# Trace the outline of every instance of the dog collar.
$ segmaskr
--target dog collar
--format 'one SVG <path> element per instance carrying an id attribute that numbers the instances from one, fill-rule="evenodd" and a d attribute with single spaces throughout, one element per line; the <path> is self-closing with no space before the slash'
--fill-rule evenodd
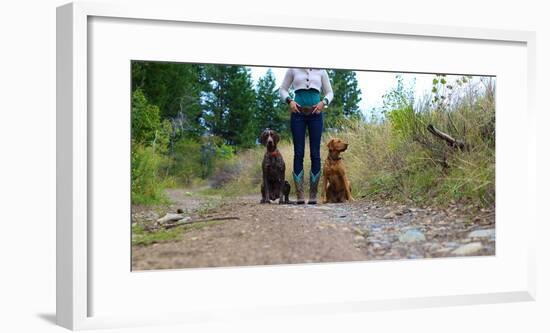
<path id="1" fill-rule="evenodd" d="M 335 159 L 333 158 L 329 155 L 328 158 L 333 161 L 338 161 L 342 159 L 342 157 L 339 157 Z"/>
<path id="2" fill-rule="evenodd" d="M 279 152 L 276 150 L 270 153 L 271 158 L 272 157 L 275 157 L 279 155 Z"/>

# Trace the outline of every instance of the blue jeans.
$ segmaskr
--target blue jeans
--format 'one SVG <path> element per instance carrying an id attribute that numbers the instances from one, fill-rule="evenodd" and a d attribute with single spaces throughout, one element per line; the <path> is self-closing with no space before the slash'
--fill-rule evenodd
<path id="1" fill-rule="evenodd" d="M 321 137 L 323 130 L 323 121 L 324 115 L 322 111 L 320 114 L 313 114 L 307 115 L 300 113 L 292 113 L 291 116 L 290 125 L 294 148 L 294 157 L 293 170 L 295 175 L 299 175 L 303 170 L 303 163 L 305 151 L 305 145 L 306 129 L 309 133 L 310 154 L 311 162 L 311 173 L 318 175 L 321 169 L 321 160 L 320 151 Z"/>

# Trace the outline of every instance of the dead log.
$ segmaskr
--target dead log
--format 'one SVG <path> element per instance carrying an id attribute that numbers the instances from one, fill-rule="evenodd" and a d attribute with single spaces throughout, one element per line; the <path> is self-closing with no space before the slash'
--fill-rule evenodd
<path id="1" fill-rule="evenodd" d="M 445 141 L 449 147 L 462 150 L 468 149 L 468 147 L 463 141 L 459 140 L 458 140 L 436 128 L 431 124 L 430 123 L 427 127 L 428 131 L 438 138 Z"/>

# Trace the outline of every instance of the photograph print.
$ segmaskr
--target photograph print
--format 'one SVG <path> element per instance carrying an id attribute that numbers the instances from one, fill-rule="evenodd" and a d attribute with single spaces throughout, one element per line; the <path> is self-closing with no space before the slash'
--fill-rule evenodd
<path id="1" fill-rule="evenodd" d="M 289 68 L 246 65 L 131 61 L 131 207 L 132 271 L 146 270 L 267 265 L 403 260 L 495 255 L 495 103 L 496 77 L 455 73 L 416 73 L 327 68 Z"/>

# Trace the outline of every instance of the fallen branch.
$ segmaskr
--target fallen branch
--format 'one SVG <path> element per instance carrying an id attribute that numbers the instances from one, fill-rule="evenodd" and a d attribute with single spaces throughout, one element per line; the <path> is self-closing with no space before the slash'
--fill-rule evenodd
<path id="1" fill-rule="evenodd" d="M 461 150 L 467 149 L 467 145 L 462 141 L 458 140 L 454 138 L 448 134 L 441 131 L 433 126 L 434 125 L 429 124 L 427 127 L 428 131 L 438 138 L 444 140 L 447 144 L 449 146 L 456 149 L 457 148 Z"/>
<path id="2" fill-rule="evenodd" d="M 178 221 L 174 223 L 159 225 L 160 228 L 168 229 L 184 225 L 203 222 L 217 221 L 230 220 L 238 220 L 241 218 L 234 216 L 223 216 L 221 217 L 214 217 L 201 219 L 191 220 L 186 220 Z"/>

